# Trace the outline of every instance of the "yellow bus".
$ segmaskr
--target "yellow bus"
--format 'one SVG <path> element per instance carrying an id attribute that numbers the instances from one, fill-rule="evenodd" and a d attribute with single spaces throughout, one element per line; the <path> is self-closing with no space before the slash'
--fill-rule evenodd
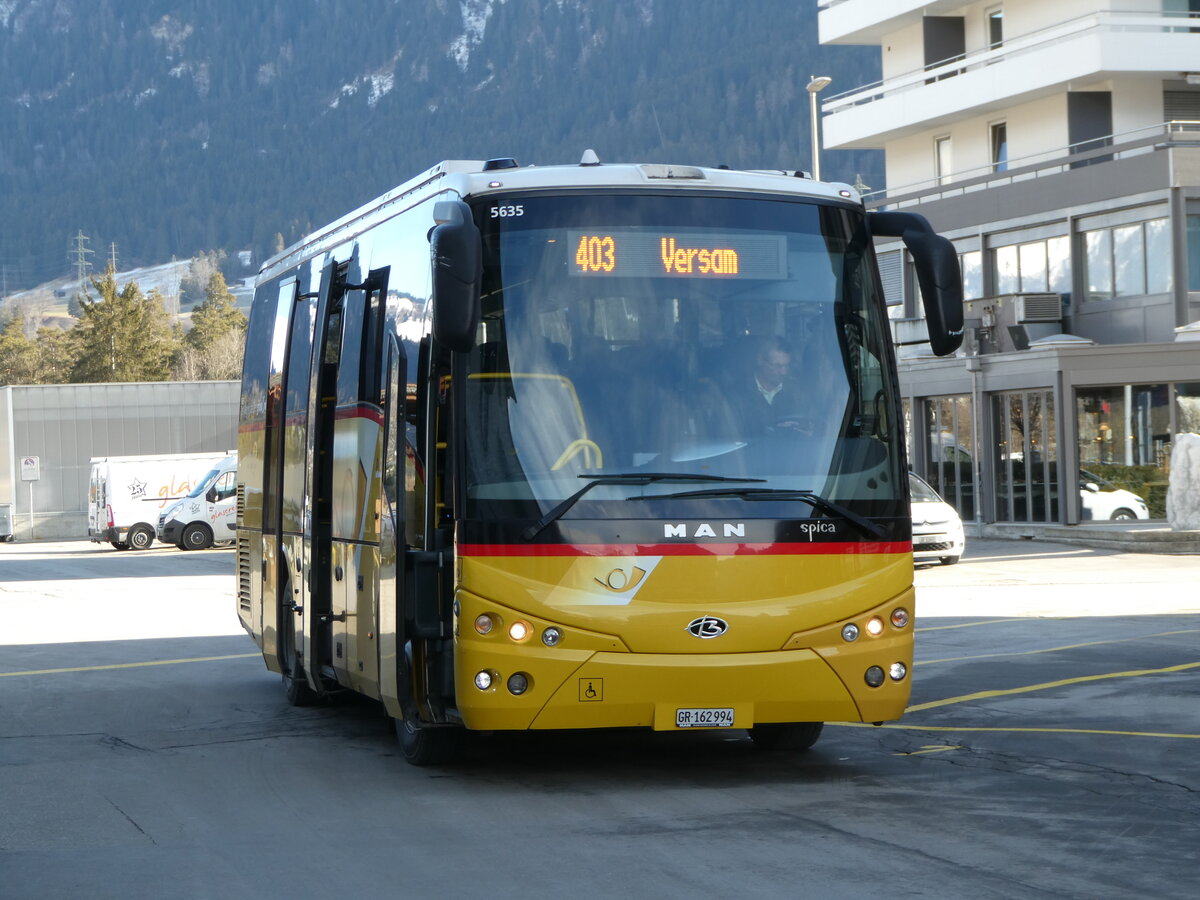
<path id="1" fill-rule="evenodd" d="M 258 278 L 248 329 L 240 405 L 237 528 L 238 614 L 295 705 L 348 689 L 378 700 L 394 720 L 404 756 L 418 766 L 453 760 L 469 732 L 541 729 L 744 729 L 763 747 L 808 749 L 826 721 L 880 722 L 900 717 L 909 697 L 914 593 L 906 463 L 895 366 L 871 236 L 903 237 L 918 275 L 934 352 L 951 353 L 961 340 L 961 287 L 954 247 L 914 214 L 868 212 L 849 186 L 815 182 L 802 173 L 600 163 L 590 151 L 579 165 L 524 167 L 509 159 L 443 162 L 313 234 L 265 264 Z"/>

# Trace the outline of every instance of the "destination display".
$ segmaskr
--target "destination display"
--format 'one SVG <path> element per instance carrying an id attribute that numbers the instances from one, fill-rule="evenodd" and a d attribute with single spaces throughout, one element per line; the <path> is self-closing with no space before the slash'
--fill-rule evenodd
<path id="1" fill-rule="evenodd" d="M 787 277 L 786 254 L 786 237 L 781 234 L 735 234 L 704 231 L 633 229 L 568 230 L 567 237 L 568 250 L 572 256 L 572 273 L 579 276 L 699 278 L 704 279 L 783 279 Z"/>

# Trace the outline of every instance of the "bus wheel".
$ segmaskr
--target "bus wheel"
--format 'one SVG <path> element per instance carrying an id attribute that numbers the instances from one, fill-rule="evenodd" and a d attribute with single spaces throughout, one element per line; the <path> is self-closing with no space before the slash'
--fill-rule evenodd
<path id="1" fill-rule="evenodd" d="M 402 718 L 394 720 L 395 728 L 403 755 L 407 762 L 416 766 L 432 766 L 453 763 L 461 757 L 465 748 L 465 730 L 457 726 L 433 726 L 425 725 L 406 715 Z"/>
<path id="2" fill-rule="evenodd" d="M 823 730 L 823 723 L 818 722 L 780 724 L 774 723 L 756 725 L 747 732 L 756 745 L 765 750 L 784 750 L 796 752 L 806 751 L 816 742 Z"/>
<path id="3" fill-rule="evenodd" d="M 198 523 L 190 523 L 182 533 L 180 543 L 181 550 L 203 550 L 209 548 L 212 543 L 212 534 L 205 524 Z"/>
<path id="4" fill-rule="evenodd" d="M 320 700 L 320 696 L 310 687 L 298 665 L 293 660 L 291 672 L 283 673 L 282 680 L 287 700 L 290 705 L 298 707 L 303 707 L 315 705 Z"/>
<path id="5" fill-rule="evenodd" d="M 130 546 L 126 543 L 115 541 L 111 541 L 110 544 L 114 549 L 121 550 L 128 550 Z"/>
<path id="6" fill-rule="evenodd" d="M 153 544 L 154 538 L 154 534 L 147 525 L 139 525 L 131 529 L 127 536 L 127 540 L 130 547 L 135 550 L 144 550 L 149 548 Z"/>

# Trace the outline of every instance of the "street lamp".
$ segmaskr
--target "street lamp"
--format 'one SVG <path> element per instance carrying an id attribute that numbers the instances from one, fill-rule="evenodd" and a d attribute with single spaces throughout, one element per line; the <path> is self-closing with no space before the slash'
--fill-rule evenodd
<path id="1" fill-rule="evenodd" d="M 812 155 L 813 176 L 814 180 L 820 181 L 820 145 L 818 128 L 817 94 L 831 83 L 832 79 L 827 76 L 811 76 L 806 88 L 810 96 L 810 104 Z"/>

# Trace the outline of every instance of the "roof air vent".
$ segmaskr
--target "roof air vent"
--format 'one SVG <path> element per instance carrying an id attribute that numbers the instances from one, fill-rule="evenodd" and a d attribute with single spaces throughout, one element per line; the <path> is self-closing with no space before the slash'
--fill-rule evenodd
<path id="1" fill-rule="evenodd" d="M 649 164 L 640 166 L 643 175 L 648 179 L 691 179 L 704 180 L 706 176 L 701 168 L 690 166 Z"/>
<path id="2" fill-rule="evenodd" d="M 492 171 L 496 170 L 518 168 L 518 164 L 516 160 L 512 158 L 495 158 L 486 161 L 483 166 L 483 171 Z"/>

